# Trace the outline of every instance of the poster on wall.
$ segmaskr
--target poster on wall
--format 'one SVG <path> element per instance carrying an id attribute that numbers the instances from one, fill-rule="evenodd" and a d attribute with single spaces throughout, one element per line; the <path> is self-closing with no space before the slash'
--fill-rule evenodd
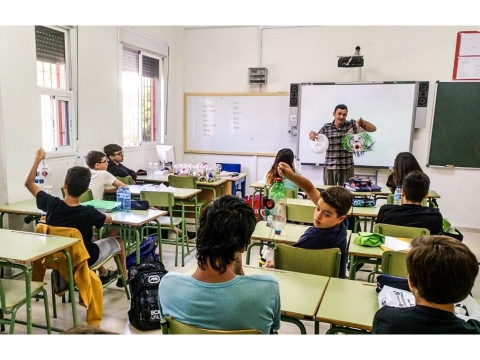
<path id="1" fill-rule="evenodd" d="M 453 75 L 453 80 L 480 80 L 480 31 L 459 31 L 457 34 Z"/>

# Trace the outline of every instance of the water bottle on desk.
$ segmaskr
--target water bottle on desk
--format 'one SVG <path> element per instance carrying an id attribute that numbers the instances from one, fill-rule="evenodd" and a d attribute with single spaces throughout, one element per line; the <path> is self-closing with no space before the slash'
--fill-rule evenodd
<path id="1" fill-rule="evenodd" d="M 123 211 L 124 209 L 124 191 L 122 187 L 121 186 L 117 188 L 116 197 L 116 201 L 120 203 L 120 206 L 118 207 L 118 211 Z"/>
<path id="2" fill-rule="evenodd" d="M 131 193 L 128 187 L 126 187 L 123 195 L 124 201 L 124 211 L 129 212 L 131 211 Z"/>
<path id="3" fill-rule="evenodd" d="M 401 186 L 397 186 L 394 195 L 394 204 L 397 205 L 402 205 L 402 197 L 401 192 L 402 194 L 402 188 Z"/>

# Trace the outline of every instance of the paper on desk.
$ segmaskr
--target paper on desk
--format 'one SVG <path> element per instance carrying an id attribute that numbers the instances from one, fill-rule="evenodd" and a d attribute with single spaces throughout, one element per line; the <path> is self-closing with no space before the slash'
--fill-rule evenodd
<path id="1" fill-rule="evenodd" d="M 385 244 L 381 245 L 383 246 L 390 249 L 394 251 L 400 251 L 409 250 L 411 247 L 410 243 L 407 242 L 394 237 L 389 236 L 385 236 Z"/>
<path id="2" fill-rule="evenodd" d="M 175 192 L 175 188 L 170 186 L 166 186 L 163 184 L 156 185 L 150 184 L 145 184 L 144 186 L 143 184 L 143 189 L 147 191 L 154 191 L 173 192 L 171 193 Z"/>

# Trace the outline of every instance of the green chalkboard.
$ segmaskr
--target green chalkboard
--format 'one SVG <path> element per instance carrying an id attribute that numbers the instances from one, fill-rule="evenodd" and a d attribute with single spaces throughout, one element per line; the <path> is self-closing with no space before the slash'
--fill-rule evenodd
<path id="1" fill-rule="evenodd" d="M 480 168 L 480 82 L 456 82 L 437 82 L 436 95 L 431 138 L 429 155 L 428 166 L 450 166 L 468 168 Z"/>

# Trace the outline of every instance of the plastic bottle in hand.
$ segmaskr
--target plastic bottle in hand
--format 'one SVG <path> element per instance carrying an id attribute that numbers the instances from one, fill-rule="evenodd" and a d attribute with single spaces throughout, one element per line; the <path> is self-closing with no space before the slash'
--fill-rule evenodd
<path id="1" fill-rule="evenodd" d="M 46 193 L 51 194 L 53 193 L 52 178 L 51 171 L 48 165 L 48 164 L 42 167 L 40 175 L 40 178 L 43 179 L 43 189 Z"/>
<path id="2" fill-rule="evenodd" d="M 82 161 L 80 156 L 78 156 L 80 155 L 76 156 L 75 165 L 76 166 L 82 166 Z"/>
<path id="3" fill-rule="evenodd" d="M 124 199 L 124 211 L 129 212 L 131 211 L 131 193 L 128 187 L 126 187 L 123 195 Z"/>
<path id="4" fill-rule="evenodd" d="M 295 172 L 299 174 L 301 174 L 301 161 L 296 157 L 295 156 L 294 164 L 295 168 Z"/>
<path id="5" fill-rule="evenodd" d="M 263 245 L 263 247 L 261 251 L 261 255 L 259 255 L 259 264 L 260 266 L 264 266 L 266 263 L 268 256 L 270 252 L 269 246 L 267 245 Z"/>
<path id="6" fill-rule="evenodd" d="M 123 186 L 122 188 L 121 186 L 117 188 L 116 197 L 116 201 L 120 203 L 120 205 L 118 209 L 118 211 L 123 211 L 124 209 L 124 193 Z"/>
<path id="7" fill-rule="evenodd" d="M 402 194 L 402 188 L 401 186 L 397 186 L 394 195 L 394 204 L 397 205 L 401 205 L 402 203 L 402 197 L 401 192 Z"/>
<path id="8" fill-rule="evenodd" d="M 273 215 L 273 226 L 277 235 L 281 233 L 284 229 L 286 221 L 286 190 L 281 177 L 277 177 L 275 183 L 272 187 L 269 192 L 269 197 L 273 200 L 275 204 L 274 208 L 270 212 L 270 214 Z"/>

